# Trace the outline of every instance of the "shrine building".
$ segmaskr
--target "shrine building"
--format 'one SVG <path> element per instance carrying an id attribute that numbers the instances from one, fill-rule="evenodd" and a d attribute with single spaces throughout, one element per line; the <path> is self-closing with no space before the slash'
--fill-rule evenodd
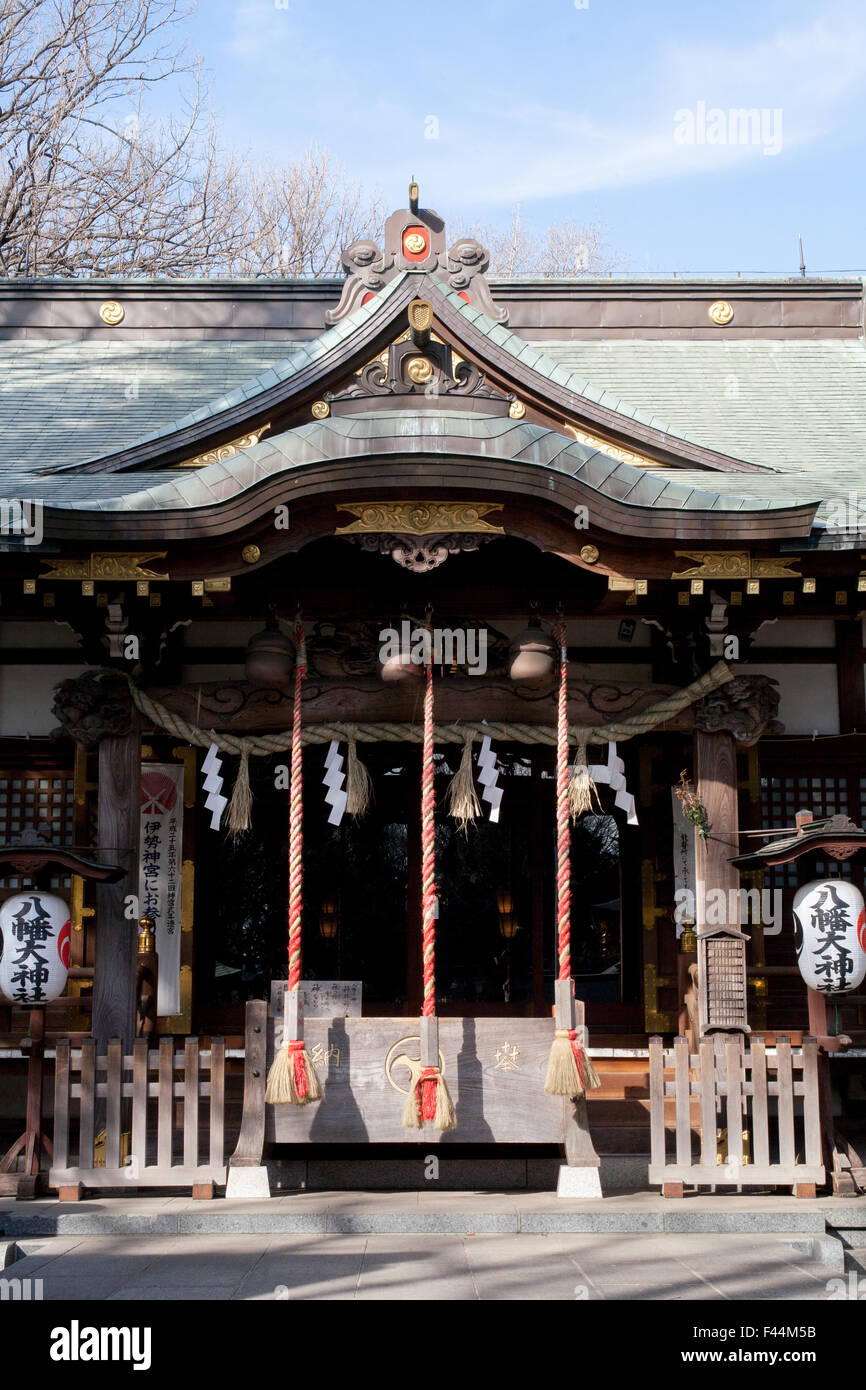
<path id="1" fill-rule="evenodd" d="M 312 280 L 2 280 L 0 288 L 0 900 L 23 904 L 0 921 L 0 1152 L 24 1127 L 29 1031 L 44 1054 L 41 1133 L 4 1165 L 69 1198 L 140 1165 L 138 1184 L 257 1195 L 310 1182 L 327 1158 L 414 1163 L 435 1143 L 444 1162 L 509 1161 L 514 1182 L 576 1195 L 655 1184 L 674 1197 L 693 1181 L 858 1192 L 866 1177 L 866 987 L 852 984 L 866 949 L 860 828 L 866 817 L 864 614 L 866 594 L 866 299 L 860 278 L 495 280 L 477 240 L 452 240 L 414 186 L 379 238 L 345 248 L 343 277 Z M 63 991 L 51 998 L 25 898 L 40 888 L 69 904 Z M 557 1044 L 579 1082 L 550 1083 Z M 817 880 L 805 919 L 793 898 Z"/>

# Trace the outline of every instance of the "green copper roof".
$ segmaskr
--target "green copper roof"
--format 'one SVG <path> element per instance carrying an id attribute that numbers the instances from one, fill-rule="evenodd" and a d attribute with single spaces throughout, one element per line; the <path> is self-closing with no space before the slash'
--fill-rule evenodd
<path id="1" fill-rule="evenodd" d="M 530 423 L 457 411 L 427 411 L 418 415 L 395 410 L 332 417 L 262 441 L 232 457 L 199 470 L 150 475 L 144 487 L 139 473 L 113 475 L 119 496 L 99 498 L 87 489 L 95 474 L 52 480 L 54 487 L 44 498 L 54 505 L 110 511 L 144 511 L 201 507 L 219 504 L 276 474 L 333 460 L 386 455 L 433 455 L 445 453 L 528 464 L 570 475 L 610 498 L 635 506 L 684 510 L 758 511 L 788 504 L 788 498 L 748 498 L 738 495 L 740 476 L 724 475 L 726 493 L 712 486 L 722 475 L 702 472 L 700 486 L 680 482 L 675 470 L 666 477 L 615 460 L 600 451 Z M 76 483 L 74 494 L 67 486 Z"/>
<path id="2" fill-rule="evenodd" d="M 380 312 L 405 279 L 419 280 L 419 292 L 443 295 L 462 317 L 521 363 L 568 391 L 663 432 L 760 466 L 766 471 L 719 475 L 696 467 L 629 470 L 601 452 L 585 451 L 623 498 L 659 506 L 757 509 L 825 499 L 819 518 L 836 502 L 866 491 L 866 343 L 850 339 L 591 340 L 532 343 L 493 321 L 440 284 L 405 271 L 374 299 L 319 336 L 302 342 L 105 338 L 0 340 L 0 496 L 31 496 L 74 509 L 95 505 L 121 509 L 206 505 L 240 484 L 247 468 L 293 469 L 319 459 L 371 452 L 376 437 L 407 453 L 441 446 L 440 424 L 447 420 L 454 441 L 466 440 L 467 453 L 518 459 L 573 472 L 582 447 L 552 431 L 491 417 L 458 414 L 417 417 L 387 410 L 373 416 L 334 418 L 264 442 L 239 456 L 235 472 L 159 470 L 150 462 L 145 471 L 70 475 L 58 470 L 111 455 L 137 443 L 168 438 L 178 429 L 249 401 L 337 349 Z"/>
<path id="3" fill-rule="evenodd" d="M 591 341 L 543 344 L 545 353 L 564 370 L 578 371 L 607 386 L 609 391 L 642 405 L 651 405 L 691 439 L 730 455 L 786 472 L 825 466 L 857 469 L 862 482 L 866 469 L 866 342 L 854 339 L 725 340 L 663 340 Z"/>

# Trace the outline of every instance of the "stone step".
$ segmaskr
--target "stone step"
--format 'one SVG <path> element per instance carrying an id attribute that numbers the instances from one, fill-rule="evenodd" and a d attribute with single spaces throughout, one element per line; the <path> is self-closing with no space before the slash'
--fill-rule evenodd
<path id="1" fill-rule="evenodd" d="M 682 1234 L 775 1235 L 802 1250 L 807 1257 L 842 1267 L 843 1242 L 827 1230 L 827 1202 L 794 1201 L 786 1198 L 726 1198 L 667 1201 L 651 1193 L 589 1200 L 558 1200 L 549 1193 L 502 1194 L 469 1192 L 413 1194 L 305 1193 L 273 1197 L 268 1201 L 224 1201 L 202 1202 L 170 1197 L 89 1200 L 72 1207 L 52 1201 L 5 1203 L 0 1208 L 1 1233 L 9 1241 L 51 1236 L 259 1234 L 520 1234 Z"/>

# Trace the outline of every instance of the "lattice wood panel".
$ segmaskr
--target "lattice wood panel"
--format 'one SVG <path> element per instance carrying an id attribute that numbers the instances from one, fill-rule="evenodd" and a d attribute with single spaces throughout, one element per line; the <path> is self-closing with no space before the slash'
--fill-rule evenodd
<path id="1" fill-rule="evenodd" d="M 765 776 L 761 778 L 762 824 L 769 828 L 793 827 L 798 810 L 812 810 L 816 818 L 838 814 L 849 815 L 858 822 L 862 807 L 850 804 L 848 776 L 846 772 L 832 772 L 815 772 L 801 776 Z M 765 870 L 765 885 L 777 888 L 796 888 L 801 880 L 799 866 L 795 863 Z M 839 863 L 816 859 L 814 877 L 833 876 L 851 879 L 852 866 L 850 862 Z M 861 779 L 861 803 L 866 792 L 866 779 Z"/>
<path id="2" fill-rule="evenodd" d="M 29 826 L 49 825 L 51 838 L 58 843 L 75 843 L 75 827 L 74 776 L 71 769 L 61 768 L 20 769 L 0 769 L 0 843 L 4 843 L 21 834 Z M 0 878 L 0 900 L 30 886 L 31 879 L 20 875 L 10 874 Z M 70 876 L 54 876 L 51 881 L 52 887 L 59 889 L 70 888 Z"/>

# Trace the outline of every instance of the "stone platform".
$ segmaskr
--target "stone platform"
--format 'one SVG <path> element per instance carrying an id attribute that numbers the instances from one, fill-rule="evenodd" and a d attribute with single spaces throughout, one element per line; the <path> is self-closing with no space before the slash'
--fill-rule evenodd
<path id="1" fill-rule="evenodd" d="M 190 1197 L 162 1195 L 87 1199 L 74 1205 L 47 1199 L 28 1202 L 0 1199 L 0 1238 L 11 1239 L 45 1236 L 105 1237 L 116 1236 L 355 1234 L 664 1235 L 773 1235 L 804 1244 L 813 1259 L 841 1268 L 844 1246 L 866 1246 L 866 1198 L 799 1200 L 784 1196 L 703 1195 L 674 1200 L 652 1193 L 625 1193 L 592 1200 L 567 1200 L 546 1192 L 324 1192 L 298 1191 L 263 1201 L 193 1201 Z"/>

